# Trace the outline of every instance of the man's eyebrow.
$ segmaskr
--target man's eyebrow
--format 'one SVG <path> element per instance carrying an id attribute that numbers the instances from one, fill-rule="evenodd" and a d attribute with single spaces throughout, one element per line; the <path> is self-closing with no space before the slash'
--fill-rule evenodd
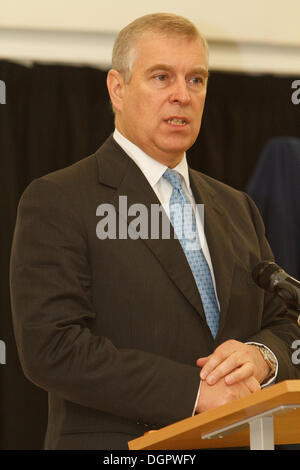
<path id="1" fill-rule="evenodd" d="M 155 64 L 146 70 L 146 73 L 151 73 L 157 70 L 161 70 L 168 71 L 172 70 L 172 67 L 165 64 Z"/>
<path id="2" fill-rule="evenodd" d="M 191 72 L 192 74 L 196 74 L 203 75 L 204 77 L 208 77 L 209 73 L 208 69 L 204 67 L 198 67 L 194 69 L 193 68 Z"/>
<path id="3" fill-rule="evenodd" d="M 146 73 L 149 74 L 153 73 L 155 71 L 161 71 L 159 70 L 166 71 L 172 71 L 173 69 L 173 67 L 165 64 L 155 64 L 146 70 Z M 189 72 L 191 74 L 197 74 L 205 76 L 203 77 L 208 77 L 209 73 L 207 69 L 205 67 L 199 66 L 201 67 L 196 67 Z"/>

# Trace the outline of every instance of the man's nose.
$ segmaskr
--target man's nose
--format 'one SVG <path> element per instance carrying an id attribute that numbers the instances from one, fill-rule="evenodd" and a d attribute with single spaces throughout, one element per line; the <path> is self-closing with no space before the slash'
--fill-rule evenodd
<path id="1" fill-rule="evenodd" d="M 179 79 L 178 77 L 174 83 L 171 91 L 169 99 L 170 103 L 174 104 L 174 103 L 186 105 L 190 102 L 190 95 L 187 84 L 185 79 Z"/>

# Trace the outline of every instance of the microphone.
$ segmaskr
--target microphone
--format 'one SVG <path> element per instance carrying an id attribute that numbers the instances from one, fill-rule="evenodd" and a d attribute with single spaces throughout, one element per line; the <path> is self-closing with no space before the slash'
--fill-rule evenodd
<path id="1" fill-rule="evenodd" d="M 282 299 L 287 305 L 291 305 L 297 309 L 295 310 L 300 310 L 300 282 L 287 274 L 286 272 L 275 263 L 270 261 L 262 261 L 252 270 L 252 277 L 255 283 L 260 287 L 269 292 L 274 293 Z M 300 313 L 298 318 L 293 317 L 296 321 L 300 327 Z"/>

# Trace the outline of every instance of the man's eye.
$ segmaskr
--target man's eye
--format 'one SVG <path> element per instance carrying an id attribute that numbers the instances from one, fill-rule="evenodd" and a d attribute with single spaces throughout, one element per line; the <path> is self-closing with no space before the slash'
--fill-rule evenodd
<path id="1" fill-rule="evenodd" d="M 155 77 L 158 81 L 165 81 L 167 79 L 167 75 L 165 74 L 160 74 Z"/>
<path id="2" fill-rule="evenodd" d="M 194 77 L 190 79 L 190 81 L 191 83 L 196 85 L 204 83 L 203 82 L 203 78 L 201 77 Z"/>

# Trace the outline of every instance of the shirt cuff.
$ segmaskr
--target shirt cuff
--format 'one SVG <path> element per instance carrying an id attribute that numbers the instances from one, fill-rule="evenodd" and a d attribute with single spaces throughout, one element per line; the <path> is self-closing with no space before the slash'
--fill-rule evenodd
<path id="1" fill-rule="evenodd" d="M 263 388 L 274 383 L 277 377 L 278 373 L 278 361 L 274 353 L 265 345 L 260 343 L 254 342 L 247 342 L 246 344 L 257 346 L 259 350 L 264 349 L 266 350 L 271 354 L 272 358 L 272 369 L 270 373 L 266 378 L 264 382 L 262 382 L 261 387 Z"/>
<path id="2" fill-rule="evenodd" d="M 202 380 L 200 380 L 200 382 L 197 395 L 194 407 L 192 414 L 193 417 L 196 413 L 196 409 L 198 401 L 200 394 L 200 392 Z"/>

